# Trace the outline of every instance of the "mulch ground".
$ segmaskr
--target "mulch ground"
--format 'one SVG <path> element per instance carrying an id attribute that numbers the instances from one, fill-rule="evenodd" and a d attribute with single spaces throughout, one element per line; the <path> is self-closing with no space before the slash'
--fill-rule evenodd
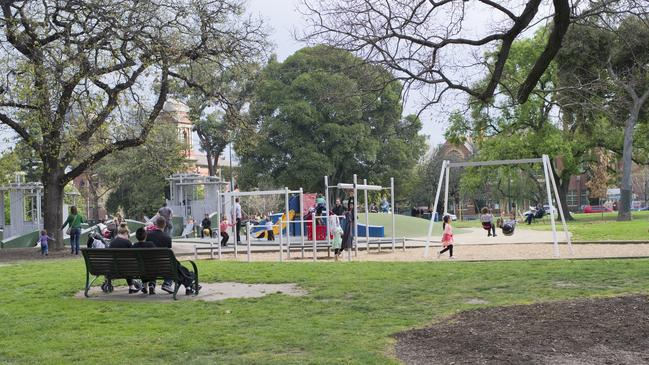
<path id="1" fill-rule="evenodd" d="M 13 248 L 9 249 L 0 249 L 0 262 L 8 262 L 26 260 L 46 260 L 68 258 L 73 258 L 76 256 L 70 254 L 69 248 L 59 251 L 50 251 L 47 257 L 42 256 L 39 248 Z M 75 257 L 81 258 L 81 254 Z"/>
<path id="2" fill-rule="evenodd" d="M 582 364 L 649 364 L 649 296 L 626 296 L 622 297 L 491 308 L 463 312 L 431 327 L 396 334 L 396 356 L 407 364 Z"/>

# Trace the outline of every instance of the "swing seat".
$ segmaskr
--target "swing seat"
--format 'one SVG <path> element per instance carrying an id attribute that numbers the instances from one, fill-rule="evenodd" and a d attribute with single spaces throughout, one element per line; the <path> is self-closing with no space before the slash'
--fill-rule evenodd
<path id="1" fill-rule="evenodd" d="M 491 222 L 482 222 L 482 228 L 485 230 L 490 231 L 492 229 L 492 225 Z"/>
<path id="2" fill-rule="evenodd" d="M 506 236 L 512 236 L 514 233 L 515 229 L 515 225 L 506 223 L 502 225 L 501 230 L 503 235 Z"/>

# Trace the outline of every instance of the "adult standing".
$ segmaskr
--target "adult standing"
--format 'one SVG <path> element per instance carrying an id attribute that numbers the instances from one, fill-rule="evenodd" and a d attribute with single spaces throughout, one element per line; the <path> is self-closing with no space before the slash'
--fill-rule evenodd
<path id="1" fill-rule="evenodd" d="M 333 213 L 337 216 L 343 216 L 345 212 L 345 209 L 342 204 L 340 198 L 338 198 L 335 200 L 335 204 L 332 210 Z"/>
<path id="2" fill-rule="evenodd" d="M 344 232 L 342 237 L 342 241 L 341 250 L 351 250 L 353 246 L 354 228 L 354 222 L 356 218 L 354 210 L 354 202 L 351 198 L 348 203 L 348 210 L 345 214 L 345 220 L 346 222 Z"/>
<path id="3" fill-rule="evenodd" d="M 85 222 L 84 218 L 78 213 L 76 206 L 71 206 L 69 215 L 61 228 L 62 231 L 67 226 L 69 226 L 69 230 L 68 234 L 70 239 L 71 250 L 71 254 L 79 255 L 79 243 L 81 231 L 81 224 Z"/>
<path id="4" fill-rule="evenodd" d="M 168 207 L 166 201 L 160 209 L 159 208 L 158 214 L 164 218 L 166 222 L 165 226 L 164 231 L 167 235 L 171 237 L 173 234 L 173 222 L 172 224 L 173 213 L 172 209 Z"/>
<path id="5" fill-rule="evenodd" d="M 241 242 L 240 233 L 241 227 L 242 213 L 241 206 L 239 202 L 239 198 L 235 198 L 235 203 L 232 209 L 232 219 L 236 222 L 235 241 L 237 244 Z"/>

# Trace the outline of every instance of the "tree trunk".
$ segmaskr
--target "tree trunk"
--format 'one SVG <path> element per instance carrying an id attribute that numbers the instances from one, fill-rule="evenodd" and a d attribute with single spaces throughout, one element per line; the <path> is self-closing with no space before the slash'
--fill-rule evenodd
<path id="1" fill-rule="evenodd" d="M 625 124 L 623 150 L 622 157 L 623 169 L 620 188 L 620 204 L 618 204 L 618 221 L 631 221 L 631 215 L 632 185 L 632 178 L 631 180 L 632 170 L 633 136 L 636 123 L 638 119 L 640 108 L 637 102 L 634 102 L 629 116 Z"/>
<path id="2" fill-rule="evenodd" d="M 61 250 L 64 248 L 63 241 L 63 233 L 60 228 L 63 223 L 63 208 L 64 186 L 61 182 L 60 176 L 64 173 L 61 170 L 60 172 L 47 175 L 43 180 L 44 186 L 44 227 L 47 231 L 49 235 L 55 239 L 52 245 L 53 250 Z"/>
<path id="3" fill-rule="evenodd" d="M 557 187 L 559 198 L 560 203 L 563 210 L 564 216 L 566 221 L 573 221 L 574 219 L 571 214 L 568 208 L 567 201 L 567 195 L 569 188 L 571 176 L 564 176 L 560 181 Z M 560 220 L 560 215 L 556 217 Z"/>
<path id="4" fill-rule="evenodd" d="M 208 168 L 208 175 L 211 176 L 216 176 L 216 167 L 214 163 L 213 162 L 212 155 L 209 150 L 210 149 L 206 149 L 206 157 Z"/>

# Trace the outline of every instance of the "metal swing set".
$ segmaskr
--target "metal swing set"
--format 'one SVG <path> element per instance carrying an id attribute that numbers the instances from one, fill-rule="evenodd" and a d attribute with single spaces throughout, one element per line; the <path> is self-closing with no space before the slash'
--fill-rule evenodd
<path id="1" fill-rule="evenodd" d="M 552 177 L 553 176 L 548 155 L 542 155 L 542 158 L 536 158 L 512 160 L 477 161 L 471 162 L 451 162 L 447 160 L 443 161 L 433 207 L 433 215 L 430 220 L 424 253 L 424 257 L 428 258 L 434 223 L 435 222 L 434 215 L 437 209 L 443 182 L 444 184 L 444 215 L 448 214 L 449 174 L 451 168 L 458 167 L 469 167 L 492 166 L 541 163 L 543 167 L 548 203 L 552 207 L 553 192 L 554 194 L 555 202 L 560 215 L 566 240 L 570 255 L 573 255 L 572 245 L 565 218 L 563 209 L 559 197 L 556 182 Z M 550 213 L 550 218 L 553 240 L 553 252 L 555 257 L 559 257 L 560 253 L 558 243 L 558 238 L 554 214 Z"/>

